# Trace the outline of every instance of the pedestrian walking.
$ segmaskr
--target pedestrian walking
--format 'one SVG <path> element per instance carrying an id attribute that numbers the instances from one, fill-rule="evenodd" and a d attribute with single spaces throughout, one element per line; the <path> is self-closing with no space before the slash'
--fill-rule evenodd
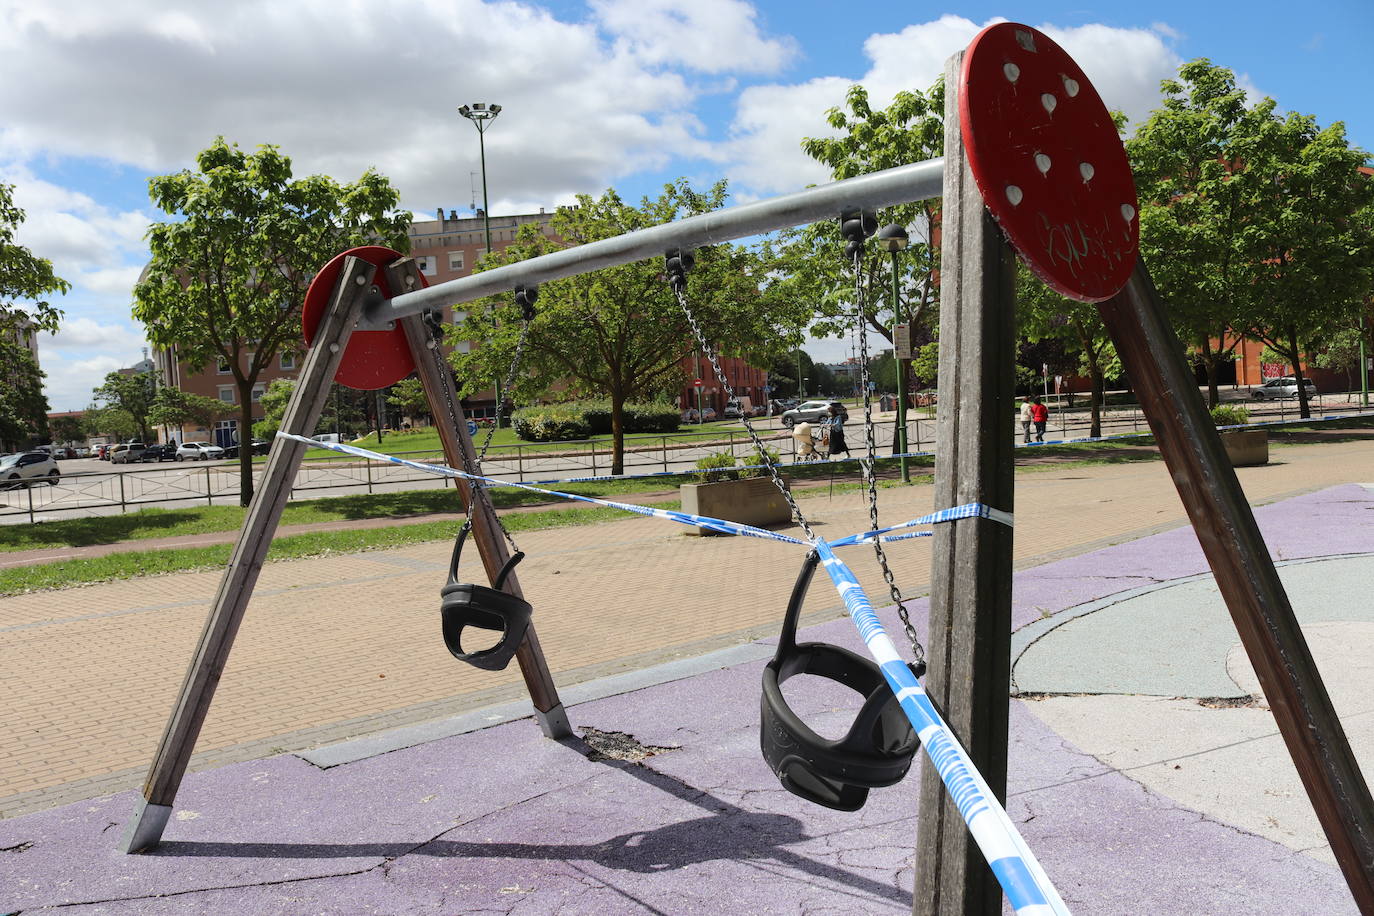
<path id="1" fill-rule="evenodd" d="M 1031 402 L 1029 398 L 1023 398 L 1019 416 L 1023 431 L 1023 444 L 1029 444 L 1031 441 L 1031 428 L 1033 420 Z"/>
<path id="2" fill-rule="evenodd" d="M 1037 442 L 1043 442 L 1049 413 L 1048 409 L 1041 401 L 1040 396 L 1032 396 L 1030 408 L 1031 417 L 1035 427 Z"/>
<path id="3" fill-rule="evenodd" d="M 833 401 L 828 408 L 829 418 L 827 422 L 829 434 L 828 454 L 832 457 L 842 453 L 848 456 L 849 452 L 845 438 L 843 425 L 847 415 L 843 405 Z"/>

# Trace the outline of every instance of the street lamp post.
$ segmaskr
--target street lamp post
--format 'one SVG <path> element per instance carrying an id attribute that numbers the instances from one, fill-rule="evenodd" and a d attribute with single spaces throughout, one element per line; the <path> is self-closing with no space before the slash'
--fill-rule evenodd
<path id="1" fill-rule="evenodd" d="M 495 119 L 502 109 L 500 104 L 489 104 L 479 102 L 460 106 L 458 110 L 461 115 L 473 122 L 479 133 L 479 145 L 483 191 L 483 212 L 485 243 L 485 254 L 491 255 L 490 213 L 487 180 L 485 164 L 484 134 L 491 121 Z M 496 406 L 495 425 L 497 429 L 501 429 L 501 399 L 500 382 L 498 378 L 494 388 Z"/>
<path id="2" fill-rule="evenodd" d="M 894 315 L 894 330 L 896 324 L 903 323 L 899 288 L 898 265 L 898 253 L 907 247 L 909 239 L 906 230 L 898 224 L 888 224 L 877 233 L 878 244 L 890 253 L 892 269 L 892 303 Z M 897 413 L 895 442 L 899 451 L 899 463 L 903 482 L 910 483 L 910 474 L 907 457 L 906 400 L 905 388 L 907 360 L 897 357 Z"/>

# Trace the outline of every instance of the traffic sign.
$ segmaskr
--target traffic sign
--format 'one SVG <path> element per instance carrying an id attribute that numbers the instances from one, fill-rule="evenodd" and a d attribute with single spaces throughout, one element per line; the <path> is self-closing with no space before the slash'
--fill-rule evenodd
<path id="1" fill-rule="evenodd" d="M 699 378 L 693 381 L 693 386 L 697 388 L 701 388 L 704 382 Z"/>
<path id="2" fill-rule="evenodd" d="M 910 325 L 905 323 L 895 325 L 893 338 L 895 358 L 901 360 L 913 358 L 910 336 Z"/>
<path id="3" fill-rule="evenodd" d="M 470 436 L 476 436 L 478 429 L 477 423 L 469 417 L 466 422 L 467 429 Z"/>

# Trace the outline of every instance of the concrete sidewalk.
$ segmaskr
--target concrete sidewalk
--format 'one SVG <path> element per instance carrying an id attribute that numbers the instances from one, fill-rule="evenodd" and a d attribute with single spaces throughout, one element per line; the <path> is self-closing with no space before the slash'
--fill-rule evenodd
<path id="1" fill-rule="evenodd" d="M 812 806 L 783 791 L 758 754 L 759 672 L 772 647 L 765 640 L 564 690 L 579 741 L 545 741 L 514 704 L 308 751 L 243 762 L 187 776 L 161 848 L 134 858 L 114 851 L 136 795 L 127 791 L 0 822 L 0 912 L 34 912 L 58 906 L 73 914 L 250 913 L 909 913 L 918 779 L 874 792 L 864 810 L 850 815 Z M 1075 913 L 1352 913 L 1356 910 L 1316 828 L 1268 713 L 1255 700 L 1224 608 L 1203 577 L 1205 565 L 1190 529 L 1177 529 L 1019 571 L 1014 582 L 1015 679 L 1024 696 L 1011 701 L 1009 811 Z M 1350 484 L 1260 507 L 1256 514 L 1294 600 L 1357 753 L 1374 750 L 1370 664 L 1345 664 L 1374 630 L 1374 608 L 1366 597 L 1374 564 L 1374 487 Z M 848 699 L 792 682 L 788 700 L 821 732 L 835 735 L 853 715 Z M 860 647 L 847 619 L 809 627 L 804 638 Z M 881 615 L 896 635 L 895 614 Z"/>

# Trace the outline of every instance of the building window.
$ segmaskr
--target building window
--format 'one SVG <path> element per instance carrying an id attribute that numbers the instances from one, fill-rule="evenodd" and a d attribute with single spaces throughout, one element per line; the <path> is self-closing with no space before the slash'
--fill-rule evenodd
<path id="1" fill-rule="evenodd" d="M 454 347 L 454 352 L 465 354 L 471 352 L 471 342 L 467 341 L 458 341 Z"/>
<path id="2" fill-rule="evenodd" d="M 235 403 L 235 388 L 232 386 L 218 386 L 218 399 L 225 403 L 231 404 Z"/>
<path id="3" fill-rule="evenodd" d="M 287 371 L 296 369 L 296 354 L 284 352 L 280 354 L 279 366 L 281 370 Z"/>
<path id="4" fill-rule="evenodd" d="M 265 391 L 265 386 L 260 384 L 254 386 L 251 391 L 251 401 L 254 403 L 258 403 L 261 399 L 262 396 Z"/>
<path id="5" fill-rule="evenodd" d="M 417 259 L 417 265 L 423 275 L 430 277 L 436 276 L 437 270 L 435 258 L 426 256 Z"/>
<path id="6" fill-rule="evenodd" d="M 229 374 L 231 370 L 230 365 L 228 360 L 220 357 L 217 361 L 217 374 Z"/>
<path id="7" fill-rule="evenodd" d="M 464 269 L 464 251 L 450 251 L 448 255 L 449 271 L 460 271 Z"/>

